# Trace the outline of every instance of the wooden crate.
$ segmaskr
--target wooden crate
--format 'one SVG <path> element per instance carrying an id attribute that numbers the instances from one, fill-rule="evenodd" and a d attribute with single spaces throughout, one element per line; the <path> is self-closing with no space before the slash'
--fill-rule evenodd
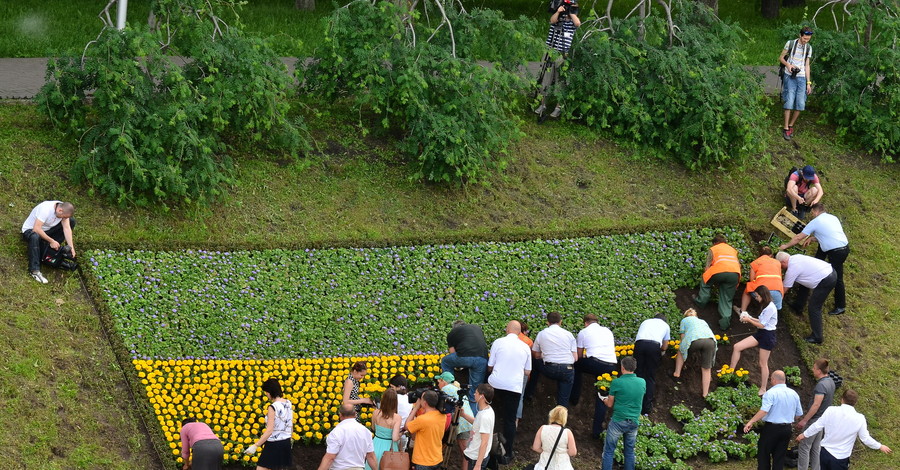
<path id="1" fill-rule="evenodd" d="M 807 225 L 795 216 L 786 208 L 782 207 L 780 211 L 771 219 L 771 224 L 789 239 L 793 238 L 797 234 L 801 232 L 805 227 Z"/>

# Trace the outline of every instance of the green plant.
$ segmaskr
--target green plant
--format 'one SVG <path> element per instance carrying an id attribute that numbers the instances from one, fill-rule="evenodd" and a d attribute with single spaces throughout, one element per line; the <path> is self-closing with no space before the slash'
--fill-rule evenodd
<path id="1" fill-rule="evenodd" d="M 761 148 L 760 122 L 765 117 L 760 77 L 744 69 L 736 47 L 747 38 L 739 28 L 718 20 L 709 9 L 698 2 L 674 2 L 673 26 L 667 25 L 661 14 L 649 17 L 642 22 L 634 18 L 610 21 L 614 31 L 605 31 L 607 22 L 600 22 L 597 30 L 582 33 L 582 40 L 575 46 L 565 79 L 567 84 L 564 96 L 570 116 L 593 128 L 604 129 L 640 144 L 652 145 L 690 169 L 714 167 L 733 161 L 737 162 Z M 673 44 L 666 39 L 675 24 L 679 28 Z"/>
<path id="2" fill-rule="evenodd" d="M 119 203 L 146 205 L 153 203 L 210 202 L 222 193 L 222 185 L 232 183 L 230 159 L 224 155 L 231 143 L 250 142 L 296 154 L 303 144 L 297 121 L 287 116 L 289 106 L 285 96 L 291 81 L 284 66 L 264 41 L 241 34 L 235 0 L 156 0 L 150 8 L 159 22 L 154 27 L 138 25 L 119 31 L 107 23 L 97 38 L 76 54 L 52 60 L 48 63 L 47 81 L 35 101 L 55 126 L 79 139 L 80 150 L 71 170 L 78 179 L 90 182 L 97 191 Z M 170 56 L 191 57 L 182 66 L 171 60 Z"/>
<path id="3" fill-rule="evenodd" d="M 725 385 L 739 385 L 745 383 L 749 380 L 749 372 L 743 368 L 733 369 L 726 364 L 724 364 L 717 373 L 718 383 Z"/>
<path id="4" fill-rule="evenodd" d="M 690 421 L 694 419 L 694 414 L 686 405 L 682 404 L 678 404 L 671 407 L 670 412 L 673 417 L 678 421 L 685 423 Z"/>
<path id="5" fill-rule="evenodd" d="M 813 47 L 816 54 L 811 65 L 815 91 L 811 98 L 822 110 L 825 117 L 837 126 L 837 134 L 843 137 L 851 135 L 870 151 L 881 156 L 884 161 L 893 162 L 900 151 L 900 122 L 897 111 L 900 107 L 900 50 L 896 48 L 900 29 L 900 8 L 896 3 L 873 0 L 862 0 L 835 11 L 835 25 L 842 25 L 838 30 L 818 29 Z M 783 33 L 795 35 L 799 25 L 785 26 Z M 832 15 L 826 10 L 823 15 L 830 24 Z"/>
<path id="6" fill-rule="evenodd" d="M 518 32 L 512 22 L 503 19 L 501 14 L 487 10 L 467 12 L 454 3 L 424 2 L 425 11 L 442 21 L 432 25 L 415 11 L 406 11 L 395 3 L 358 0 L 336 11 L 327 24 L 325 37 L 308 70 L 309 79 L 301 82 L 304 90 L 328 100 L 347 95 L 361 111 L 372 112 L 381 117 L 380 125 L 402 134 L 401 149 L 418 163 L 413 179 L 448 182 L 472 182 L 484 179 L 491 171 L 503 169 L 507 161 L 506 151 L 510 143 L 523 135 L 519 129 L 519 120 L 514 113 L 518 106 L 518 98 L 526 83 L 515 71 L 538 46 L 537 41 Z M 479 55 L 493 61 L 493 67 L 483 67 L 474 60 Z M 478 37 L 489 36 L 494 49 L 484 49 Z"/>
<path id="7" fill-rule="evenodd" d="M 795 387 L 799 387 L 802 383 L 802 379 L 801 372 L 799 366 L 787 366 L 783 368 L 785 374 L 787 382 L 788 383 Z"/>

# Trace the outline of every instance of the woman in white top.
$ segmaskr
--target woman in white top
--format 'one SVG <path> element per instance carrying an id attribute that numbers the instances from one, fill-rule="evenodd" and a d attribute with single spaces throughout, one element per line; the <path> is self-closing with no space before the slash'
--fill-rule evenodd
<path id="1" fill-rule="evenodd" d="M 570 458 L 578 453 L 572 432 L 564 427 L 567 422 L 568 410 L 562 406 L 557 406 L 549 412 L 549 424 L 541 426 L 538 430 L 533 441 L 532 450 L 541 454 L 538 463 L 534 465 L 534 470 L 573 470 Z M 552 456 L 553 447 L 558 437 L 559 441 Z"/>
<path id="2" fill-rule="evenodd" d="M 265 470 L 292 467 L 291 438 L 293 431 L 293 418 L 292 403 L 283 397 L 282 389 L 277 379 L 271 378 L 263 382 L 262 389 L 267 397 L 272 402 L 268 407 L 266 415 L 266 428 L 261 437 L 245 451 L 245 454 L 253 455 L 261 445 L 263 449 L 257 463 L 257 470 Z"/>
<path id="3" fill-rule="evenodd" d="M 751 293 L 751 297 L 764 307 L 758 319 L 751 316 L 746 312 L 741 312 L 740 319 L 741 323 L 750 323 L 758 328 L 757 332 L 734 345 L 730 366 L 732 369 L 736 367 L 740 359 L 741 351 L 759 346 L 759 361 L 761 377 L 760 382 L 759 395 L 764 395 L 769 377 L 768 359 L 776 344 L 776 327 L 778 319 L 777 309 L 773 301 L 769 289 L 765 286 L 759 286 Z"/>

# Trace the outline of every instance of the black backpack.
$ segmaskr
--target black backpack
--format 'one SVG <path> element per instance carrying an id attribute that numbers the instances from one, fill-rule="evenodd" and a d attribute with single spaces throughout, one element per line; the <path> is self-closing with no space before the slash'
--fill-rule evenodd
<path id="1" fill-rule="evenodd" d="M 77 269 L 77 264 L 74 260 L 74 256 L 72 256 L 71 249 L 68 245 L 63 245 L 55 250 L 48 245 L 42 258 L 42 262 L 47 265 L 55 268 L 59 268 L 73 271 Z"/>

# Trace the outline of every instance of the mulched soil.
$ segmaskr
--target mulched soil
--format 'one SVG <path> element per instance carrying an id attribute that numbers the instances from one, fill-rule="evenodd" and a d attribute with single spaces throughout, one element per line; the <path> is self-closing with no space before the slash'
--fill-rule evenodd
<path id="1" fill-rule="evenodd" d="M 674 350 L 670 349 L 663 359 L 657 374 L 657 388 L 654 408 L 649 418 L 655 422 L 662 422 L 674 429 L 680 429 L 681 425 L 669 413 L 670 408 L 682 402 L 697 414 L 707 405 L 701 395 L 701 379 L 698 355 L 690 356 L 683 369 L 680 386 L 671 376 L 674 369 Z M 526 403 L 524 415 L 520 423 L 515 443 L 516 460 L 512 466 L 518 468 L 535 460 L 538 456 L 530 448 L 536 430 L 547 421 L 548 412 L 555 406 L 556 384 L 550 380 L 542 377 L 537 387 L 534 399 Z M 583 384 L 582 399 L 579 404 L 570 410 L 568 426 L 572 429 L 578 446 L 578 456 L 574 463 L 577 469 L 588 463 L 592 468 L 598 466 L 602 455 L 602 441 L 593 440 L 590 436 L 593 410 L 593 381 L 586 378 Z M 799 352 L 792 338 L 786 320 L 778 322 L 777 345 L 770 355 L 769 364 L 770 372 L 789 366 L 800 366 L 803 378 L 802 386 L 796 388 L 805 410 L 812 392 L 813 380 L 811 373 L 800 359 Z M 316 470 L 325 452 L 324 445 L 310 446 L 294 446 L 294 469 Z M 751 385 L 758 387 L 760 376 L 758 362 L 758 347 L 743 352 L 738 367 L 748 369 Z M 732 326 L 727 332 L 732 345 L 755 332 L 755 328 L 739 322 L 736 313 L 732 318 Z M 722 334 L 718 326 L 718 314 L 714 295 L 713 300 L 703 308 L 697 308 L 699 317 L 707 321 L 715 333 Z M 681 311 L 694 306 L 691 299 L 697 293 L 697 289 L 678 289 L 676 293 L 676 304 Z M 716 357 L 716 368 L 729 363 L 732 351 L 731 345 L 719 346 Z M 710 466 L 702 457 L 689 462 L 694 468 L 702 469 Z M 449 468 L 458 468 L 460 456 L 455 450 L 451 455 Z M 759 313 L 759 308 L 752 301 L 748 311 L 756 317 Z M 740 305 L 740 294 L 743 290 L 743 284 L 738 287 L 734 303 Z M 786 305 L 779 314 L 782 318 L 786 315 L 794 315 Z M 235 464 L 224 468 L 236 470 L 246 468 Z M 716 389 L 714 369 L 710 391 Z M 461 373 L 457 380 L 464 382 L 466 377 Z M 677 328 L 673 333 L 673 338 L 678 339 Z"/>

